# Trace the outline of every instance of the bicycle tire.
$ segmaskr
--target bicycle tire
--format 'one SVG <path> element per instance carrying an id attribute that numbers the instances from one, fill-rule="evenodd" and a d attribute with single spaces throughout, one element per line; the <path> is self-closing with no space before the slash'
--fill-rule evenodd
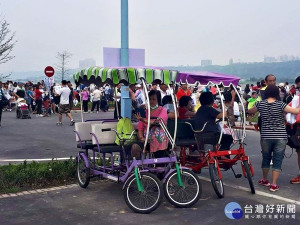
<path id="1" fill-rule="evenodd" d="M 90 179 L 90 168 L 87 168 L 84 161 L 83 157 L 80 154 L 79 156 L 79 160 L 76 156 L 76 174 L 79 186 L 83 188 L 85 188 L 89 185 Z M 85 176 L 83 179 L 81 176 L 81 171 Z M 80 168 L 81 167 L 83 168 Z"/>
<path id="2" fill-rule="evenodd" d="M 150 213 L 160 206 L 162 198 L 162 185 L 160 180 L 154 175 L 146 172 L 140 173 L 141 178 L 141 182 L 143 186 L 144 190 L 143 192 L 138 191 L 137 184 L 135 176 L 131 176 L 127 182 L 124 191 L 124 198 L 126 203 L 129 208 L 135 212 L 139 213 L 146 214 Z M 148 203 L 150 204 L 147 207 L 146 204 Z"/>
<path id="3" fill-rule="evenodd" d="M 246 176 L 248 180 L 252 195 L 253 194 L 255 194 L 255 189 L 253 181 L 252 176 L 250 169 L 250 167 L 248 161 L 243 161 L 243 165 L 245 170 Z"/>
<path id="4" fill-rule="evenodd" d="M 183 169 L 182 171 L 182 175 L 181 177 L 184 184 L 184 187 L 180 187 L 178 184 L 177 177 L 177 172 L 176 170 L 174 171 L 167 177 L 165 182 L 163 186 L 165 196 L 170 203 L 175 206 L 180 208 L 184 208 L 189 207 L 197 203 L 200 198 L 202 194 L 202 187 L 201 182 L 197 175 L 194 172 L 187 169 Z M 190 196 L 187 196 L 189 192 Z M 186 199 L 182 198 L 186 197 Z"/>
<path id="5" fill-rule="evenodd" d="M 209 167 L 209 172 L 212 185 L 216 194 L 219 198 L 223 198 L 224 196 L 224 187 L 222 179 L 219 179 L 216 167 L 215 168 L 215 164 L 210 164 Z"/>

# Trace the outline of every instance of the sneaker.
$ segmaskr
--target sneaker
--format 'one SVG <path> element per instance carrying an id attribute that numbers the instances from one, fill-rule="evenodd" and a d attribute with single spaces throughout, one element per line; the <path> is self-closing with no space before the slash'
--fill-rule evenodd
<path id="1" fill-rule="evenodd" d="M 269 190 L 273 192 L 278 191 L 279 190 L 279 186 L 275 184 L 271 184 L 270 187 L 270 189 Z"/>
<path id="2" fill-rule="evenodd" d="M 72 126 L 76 123 L 74 122 L 76 121 L 72 120 L 71 119 L 70 126 Z"/>
<path id="3" fill-rule="evenodd" d="M 268 180 L 260 179 L 258 182 L 259 184 L 264 186 L 269 187 L 270 185 L 269 181 Z"/>
<path id="4" fill-rule="evenodd" d="M 290 182 L 292 184 L 300 184 L 300 175 L 299 175 L 296 177 L 291 179 Z"/>
<path id="5" fill-rule="evenodd" d="M 62 126 L 62 123 L 61 122 L 57 122 L 56 125 L 58 126 Z"/>

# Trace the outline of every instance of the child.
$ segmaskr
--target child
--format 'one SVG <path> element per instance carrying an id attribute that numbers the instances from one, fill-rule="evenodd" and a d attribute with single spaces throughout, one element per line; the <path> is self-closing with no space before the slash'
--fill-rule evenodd
<path id="1" fill-rule="evenodd" d="M 248 99 L 248 104 L 247 109 L 249 109 L 253 107 L 258 100 L 258 95 L 256 91 L 253 91 L 251 95 L 251 98 Z M 252 125 L 253 119 L 255 115 L 256 114 L 252 114 L 248 116 L 250 117 L 249 119 L 250 121 L 249 120 L 249 125 Z"/>

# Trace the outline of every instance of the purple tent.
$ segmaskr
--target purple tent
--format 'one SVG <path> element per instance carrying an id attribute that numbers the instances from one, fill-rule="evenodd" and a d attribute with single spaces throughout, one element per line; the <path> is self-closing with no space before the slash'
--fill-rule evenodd
<path id="1" fill-rule="evenodd" d="M 226 86 L 232 83 L 236 86 L 237 86 L 240 79 L 241 78 L 231 75 L 229 75 L 220 73 L 204 71 L 201 71 L 197 72 L 180 72 L 177 77 L 176 80 L 177 83 L 181 82 L 183 83 L 194 84 L 198 82 L 203 85 L 205 85 L 209 83 L 210 82 L 214 84 L 218 84 L 222 83 Z"/>

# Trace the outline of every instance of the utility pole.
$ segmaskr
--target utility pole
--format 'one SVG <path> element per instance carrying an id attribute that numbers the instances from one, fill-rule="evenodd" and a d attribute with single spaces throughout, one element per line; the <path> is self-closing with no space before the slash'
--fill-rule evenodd
<path id="1" fill-rule="evenodd" d="M 129 66 L 129 40 L 128 23 L 128 0 L 121 0 L 121 66 Z"/>

